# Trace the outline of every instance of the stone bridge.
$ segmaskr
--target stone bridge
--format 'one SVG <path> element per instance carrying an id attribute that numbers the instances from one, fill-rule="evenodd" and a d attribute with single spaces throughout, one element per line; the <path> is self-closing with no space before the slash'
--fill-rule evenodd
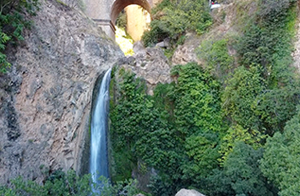
<path id="1" fill-rule="evenodd" d="M 109 37 L 113 38 L 114 40 L 115 36 L 115 22 L 119 14 L 126 6 L 134 4 L 138 5 L 142 7 L 150 13 L 151 8 L 160 0 L 84 0 L 86 8 L 85 11 L 87 15 L 95 21 L 99 23 L 99 24 Z"/>

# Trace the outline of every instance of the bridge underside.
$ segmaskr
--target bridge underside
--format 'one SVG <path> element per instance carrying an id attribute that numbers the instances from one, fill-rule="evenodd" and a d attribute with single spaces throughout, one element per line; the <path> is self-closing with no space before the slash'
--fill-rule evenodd
<path id="1" fill-rule="evenodd" d="M 114 24 L 119 14 L 123 9 L 129 5 L 135 4 L 140 6 L 147 10 L 150 13 L 152 5 L 152 0 L 151 2 L 146 0 L 116 0 L 112 6 L 111 13 L 111 20 L 112 20 Z"/>
<path id="2" fill-rule="evenodd" d="M 115 30 L 116 30 L 114 25 L 117 18 L 119 14 L 123 9 L 129 5 L 135 4 L 140 6 L 142 7 L 150 13 L 150 11 L 153 5 L 153 0 L 85 0 L 86 6 L 86 14 L 100 25 L 107 35 L 113 39 L 115 39 Z M 155 2 L 160 0 L 154 0 Z"/>

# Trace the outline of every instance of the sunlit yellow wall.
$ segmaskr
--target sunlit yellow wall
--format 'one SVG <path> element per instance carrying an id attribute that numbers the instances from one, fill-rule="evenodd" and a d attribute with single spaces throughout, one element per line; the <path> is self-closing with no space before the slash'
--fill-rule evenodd
<path id="1" fill-rule="evenodd" d="M 115 39 L 121 49 L 126 56 L 131 55 L 133 55 L 134 51 L 133 53 L 133 40 L 127 38 L 125 31 L 123 29 L 116 27 L 116 35 Z"/>
<path id="2" fill-rule="evenodd" d="M 143 33 L 149 26 L 149 24 L 151 20 L 150 14 L 145 10 L 140 7 L 141 6 L 135 5 L 130 5 L 126 7 L 125 10 L 127 17 L 127 33 L 131 36 L 134 41 L 140 41 L 143 34 Z"/>

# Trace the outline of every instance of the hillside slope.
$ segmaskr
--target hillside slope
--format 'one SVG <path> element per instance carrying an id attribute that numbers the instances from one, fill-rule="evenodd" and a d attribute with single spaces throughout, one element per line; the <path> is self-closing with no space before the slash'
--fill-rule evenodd
<path id="1" fill-rule="evenodd" d="M 153 195 L 173 195 L 182 188 L 193 188 L 204 194 L 213 196 L 234 195 L 271 195 L 298 195 L 299 190 L 298 165 L 299 159 L 297 146 L 299 127 L 300 80 L 294 65 L 298 61 L 297 52 L 299 9 L 297 1 L 293 0 L 276 1 L 272 0 L 259 1 L 239 0 L 222 1 L 221 8 L 209 12 L 210 19 L 205 13 L 194 12 L 195 3 L 204 5 L 207 1 L 195 1 L 183 0 L 174 2 L 165 1 L 152 24 L 153 29 L 147 33 L 145 39 L 147 45 L 161 46 L 169 57 L 175 48 L 169 67 L 172 82 L 155 83 L 151 90 L 153 96 L 149 96 L 145 83 L 149 84 L 149 80 L 139 79 L 133 74 L 122 68 L 115 72 L 113 99 L 111 117 L 112 159 L 113 179 L 122 180 L 133 177 L 141 181 L 141 187 Z M 145 76 L 134 67 L 133 72 L 140 77 Z M 169 40 L 170 46 L 156 42 Z M 141 68 L 146 70 L 142 63 Z M 199 25 L 190 27 L 191 24 Z M 193 19 L 195 23 L 188 20 Z"/>

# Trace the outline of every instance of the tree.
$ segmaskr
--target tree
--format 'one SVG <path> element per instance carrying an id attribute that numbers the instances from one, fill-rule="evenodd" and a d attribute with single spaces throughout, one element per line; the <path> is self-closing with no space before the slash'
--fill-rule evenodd
<path id="1" fill-rule="evenodd" d="M 210 174 L 213 169 L 217 168 L 219 164 L 217 159 L 220 157 L 218 144 L 219 140 L 217 134 L 209 133 L 210 134 L 205 134 L 193 135 L 187 138 L 185 144 L 185 154 L 187 155 L 187 159 L 183 163 L 181 167 L 183 174 L 182 178 L 188 182 L 190 186 L 194 186 L 198 188 L 205 187 L 205 180 Z"/>
<path id="2" fill-rule="evenodd" d="M 236 125 L 229 128 L 226 134 L 222 139 L 222 141 L 220 151 L 222 157 L 220 160 L 222 164 L 225 160 L 226 162 L 227 157 L 233 150 L 237 142 L 243 142 L 247 144 L 256 150 L 257 149 L 263 146 L 263 142 L 266 138 L 266 135 L 262 134 L 258 131 L 256 130 L 244 129 L 241 125 Z"/>
<path id="3" fill-rule="evenodd" d="M 284 129 L 283 133 L 276 132 L 273 137 L 268 138 L 267 142 L 265 146 L 265 151 L 260 167 L 265 176 L 270 180 L 272 180 L 280 189 L 280 196 L 295 196 L 300 194 L 300 156 L 299 158 L 300 150 L 299 144 L 300 142 L 300 106 L 298 106 L 296 115 L 289 121 L 287 123 Z"/>
<path id="4" fill-rule="evenodd" d="M 210 195 L 225 195 L 248 196 L 277 196 L 277 189 L 271 184 L 269 184 L 267 180 L 263 175 L 259 167 L 259 161 L 263 155 L 263 149 L 261 148 L 254 150 L 251 146 L 246 144 L 243 142 L 237 142 L 232 151 L 228 156 L 224 164 L 224 168 L 215 170 L 211 176 L 209 176 L 210 185 L 209 187 L 210 191 Z"/>

